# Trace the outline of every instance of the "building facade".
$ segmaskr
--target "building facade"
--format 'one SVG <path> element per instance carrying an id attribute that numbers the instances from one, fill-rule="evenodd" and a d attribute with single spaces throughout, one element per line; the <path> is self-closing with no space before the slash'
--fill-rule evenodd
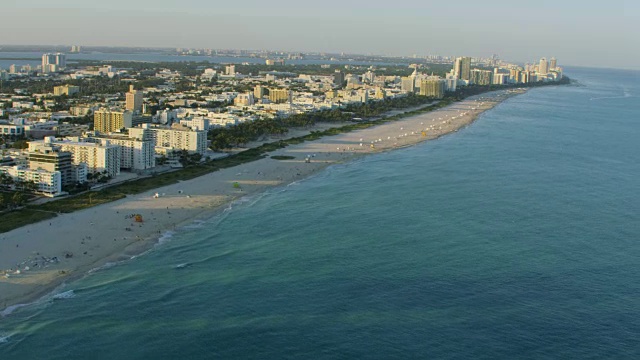
<path id="1" fill-rule="evenodd" d="M 274 103 L 282 103 L 286 102 L 289 98 L 289 90 L 285 89 L 270 89 L 269 92 L 269 100 Z"/>
<path id="2" fill-rule="evenodd" d="M 61 53 L 52 54 L 48 53 L 42 55 L 42 63 L 41 65 L 43 73 L 50 73 L 60 71 L 66 67 L 66 55 Z"/>
<path id="3" fill-rule="evenodd" d="M 493 72 L 488 70 L 473 69 L 471 72 L 470 82 L 473 84 L 478 85 L 491 85 L 493 80 Z"/>
<path id="4" fill-rule="evenodd" d="M 42 142 L 29 142 L 28 156 L 30 169 L 40 169 L 52 172 L 58 171 L 61 175 L 61 180 L 62 186 L 72 185 L 77 182 L 83 182 L 78 180 L 74 171 L 73 164 L 72 153 L 62 151 L 59 146 L 54 146 L 51 142 L 51 138 L 47 138 L 47 140 Z"/>
<path id="5" fill-rule="evenodd" d="M 94 116 L 94 130 L 103 133 L 115 132 L 124 128 L 129 128 L 133 126 L 133 114 L 129 111 L 114 111 L 103 109 L 95 111 Z"/>
<path id="6" fill-rule="evenodd" d="M 120 168 L 130 170 L 147 170 L 155 167 L 155 145 L 153 141 L 149 140 L 144 140 L 121 135 L 105 135 L 107 136 L 89 137 L 86 141 L 98 143 L 104 146 L 111 145 L 116 145 L 120 146 Z"/>
<path id="7" fill-rule="evenodd" d="M 134 86 L 130 84 L 130 90 L 126 94 L 126 100 L 125 109 L 132 112 L 142 112 L 144 96 L 143 92 L 138 90 L 134 90 Z"/>
<path id="8" fill-rule="evenodd" d="M 454 71 L 458 79 L 470 81 L 471 57 L 458 57 L 455 62 Z"/>
<path id="9" fill-rule="evenodd" d="M 52 172 L 41 169 L 31 169 L 27 167 L 17 165 L 19 166 L 7 167 L 0 167 L 0 171 L 4 172 L 10 176 L 15 180 L 26 182 L 33 182 L 37 184 L 37 188 L 36 191 L 46 196 L 51 197 L 62 195 L 62 186 L 61 173 L 57 171 Z"/>
<path id="10" fill-rule="evenodd" d="M 431 97 L 438 99 L 440 99 L 444 97 L 445 90 L 446 86 L 446 82 L 441 79 L 426 79 L 421 81 L 420 86 L 420 95 Z"/>
<path id="11" fill-rule="evenodd" d="M 64 85 L 62 86 L 58 86 L 54 87 L 54 96 L 63 96 L 61 95 L 71 96 L 80 92 L 80 88 L 78 86 Z"/>
<path id="12" fill-rule="evenodd" d="M 146 124 L 139 128 L 133 128 L 129 129 L 129 136 L 141 139 L 152 139 L 155 146 L 156 153 L 163 154 L 172 151 L 181 150 L 185 150 L 191 153 L 196 153 L 205 154 L 207 147 L 207 140 L 206 131 L 194 131 L 186 127 L 182 126 L 170 128 L 164 128 L 152 127 Z"/>
<path id="13" fill-rule="evenodd" d="M 77 166 L 86 166 L 86 173 L 96 174 L 105 172 L 108 176 L 115 177 L 120 174 L 120 146 L 108 143 L 102 144 L 80 141 L 80 138 L 71 138 L 75 141 L 67 140 L 58 140 L 53 137 L 45 137 L 44 140 L 29 142 L 29 151 L 48 146 L 52 146 L 57 148 L 62 152 L 66 152 L 70 153 L 76 176 L 82 176 L 82 171 L 78 171 Z M 79 178 L 75 180 L 81 182 Z"/>

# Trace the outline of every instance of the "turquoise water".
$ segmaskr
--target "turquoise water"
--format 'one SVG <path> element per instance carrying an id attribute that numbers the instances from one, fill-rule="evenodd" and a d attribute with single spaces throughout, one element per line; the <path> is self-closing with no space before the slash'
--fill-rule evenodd
<path id="1" fill-rule="evenodd" d="M 536 89 L 505 102 L 480 117 L 472 126 L 436 141 L 335 166 L 310 179 L 238 203 L 223 214 L 181 230 L 142 257 L 97 272 L 60 290 L 59 298 L 21 309 L 0 320 L 0 359 L 140 359 L 419 358 L 500 359 L 531 358 L 591 359 L 640 357 L 640 186 L 640 101 L 640 73 L 610 70 L 570 69 L 570 74 L 584 85 Z"/>

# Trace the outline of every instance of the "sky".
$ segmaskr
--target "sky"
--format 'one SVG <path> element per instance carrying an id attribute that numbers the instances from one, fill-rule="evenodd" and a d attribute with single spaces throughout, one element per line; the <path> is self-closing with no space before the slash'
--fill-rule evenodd
<path id="1" fill-rule="evenodd" d="M 397 55 L 490 56 L 496 53 L 503 59 L 515 62 L 533 62 L 542 57 L 557 57 L 559 65 L 589 66 L 640 69 L 638 39 L 640 32 L 640 1 L 624 0 L 543 0 L 527 1 L 501 0 L 470 1 L 466 0 L 325 0 L 321 1 L 295 0 L 185 0 L 177 1 L 155 0 L 3 0 L 0 12 L 0 45 L 19 45 L 137 46 L 230 49 L 258 49 L 292 51 Z"/>

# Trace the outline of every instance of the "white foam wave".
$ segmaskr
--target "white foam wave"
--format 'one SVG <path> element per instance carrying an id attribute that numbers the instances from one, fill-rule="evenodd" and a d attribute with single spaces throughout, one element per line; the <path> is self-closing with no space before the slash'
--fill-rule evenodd
<path id="1" fill-rule="evenodd" d="M 76 295 L 73 290 L 70 290 L 65 292 L 53 295 L 52 298 L 53 300 L 57 300 L 70 299 L 75 297 Z"/>
<path id="2" fill-rule="evenodd" d="M 8 336 L 0 335 L 0 344 L 7 343 L 9 342 L 10 336 Z"/>
<path id="3" fill-rule="evenodd" d="M 200 229 L 205 227 L 206 222 L 202 220 L 195 220 L 190 224 L 186 225 L 181 228 L 185 229 L 190 230 L 196 229 Z"/>
<path id="4" fill-rule="evenodd" d="M 108 262 L 103 265 L 92 269 L 87 272 L 87 274 L 92 274 L 96 272 L 114 267 L 123 262 L 121 261 L 119 262 Z"/>
<path id="5" fill-rule="evenodd" d="M 173 267 L 176 269 L 182 269 L 187 267 L 191 265 L 188 263 L 181 263 L 183 264 L 179 264 Z"/>
<path id="6" fill-rule="evenodd" d="M 625 90 L 621 96 L 612 96 L 594 97 L 590 98 L 590 101 L 598 100 L 615 99 L 621 99 L 637 97 L 633 95 L 627 90 Z"/>
<path id="7" fill-rule="evenodd" d="M 30 305 L 28 304 L 16 304 L 18 305 L 13 305 L 8 307 L 2 311 L 0 312 L 0 316 L 5 317 L 10 315 L 15 311 L 18 309 Z"/>
<path id="8" fill-rule="evenodd" d="M 174 231 L 166 231 L 158 240 L 157 245 L 161 245 L 165 243 L 170 241 L 175 233 Z M 135 256 L 131 258 L 135 258 Z"/>

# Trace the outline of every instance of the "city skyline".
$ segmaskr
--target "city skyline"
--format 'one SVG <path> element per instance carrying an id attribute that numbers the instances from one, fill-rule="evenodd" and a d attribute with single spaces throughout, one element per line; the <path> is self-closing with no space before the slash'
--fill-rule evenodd
<path id="1" fill-rule="evenodd" d="M 605 5 L 580 3 L 573 1 L 562 3 L 539 1 L 536 7 L 510 4 L 506 6 L 497 0 L 481 3 L 462 1 L 453 4 L 426 4 L 404 1 L 393 6 L 377 1 L 361 4 L 344 4 L 331 0 L 316 4 L 305 4 L 304 8 L 289 0 L 269 4 L 248 0 L 241 6 L 230 4 L 212 4 L 197 0 L 186 0 L 181 7 L 148 1 L 132 3 L 116 0 L 107 4 L 62 0 L 54 4 L 40 0 L 31 0 L 7 5 L 3 10 L 6 19 L 0 26 L 0 31 L 9 32 L 13 35 L 3 41 L 7 45 L 41 45 L 74 44 L 89 46 L 117 46 L 258 49 L 275 49 L 287 51 L 376 54 L 393 56 L 428 55 L 488 57 L 495 53 L 510 61 L 527 62 L 539 59 L 540 55 L 561 59 L 567 65 L 640 69 L 634 60 L 637 50 L 625 45 L 633 42 L 632 36 L 638 31 L 639 5 L 623 0 L 615 0 Z M 114 17 L 120 26 L 113 27 Z"/>

